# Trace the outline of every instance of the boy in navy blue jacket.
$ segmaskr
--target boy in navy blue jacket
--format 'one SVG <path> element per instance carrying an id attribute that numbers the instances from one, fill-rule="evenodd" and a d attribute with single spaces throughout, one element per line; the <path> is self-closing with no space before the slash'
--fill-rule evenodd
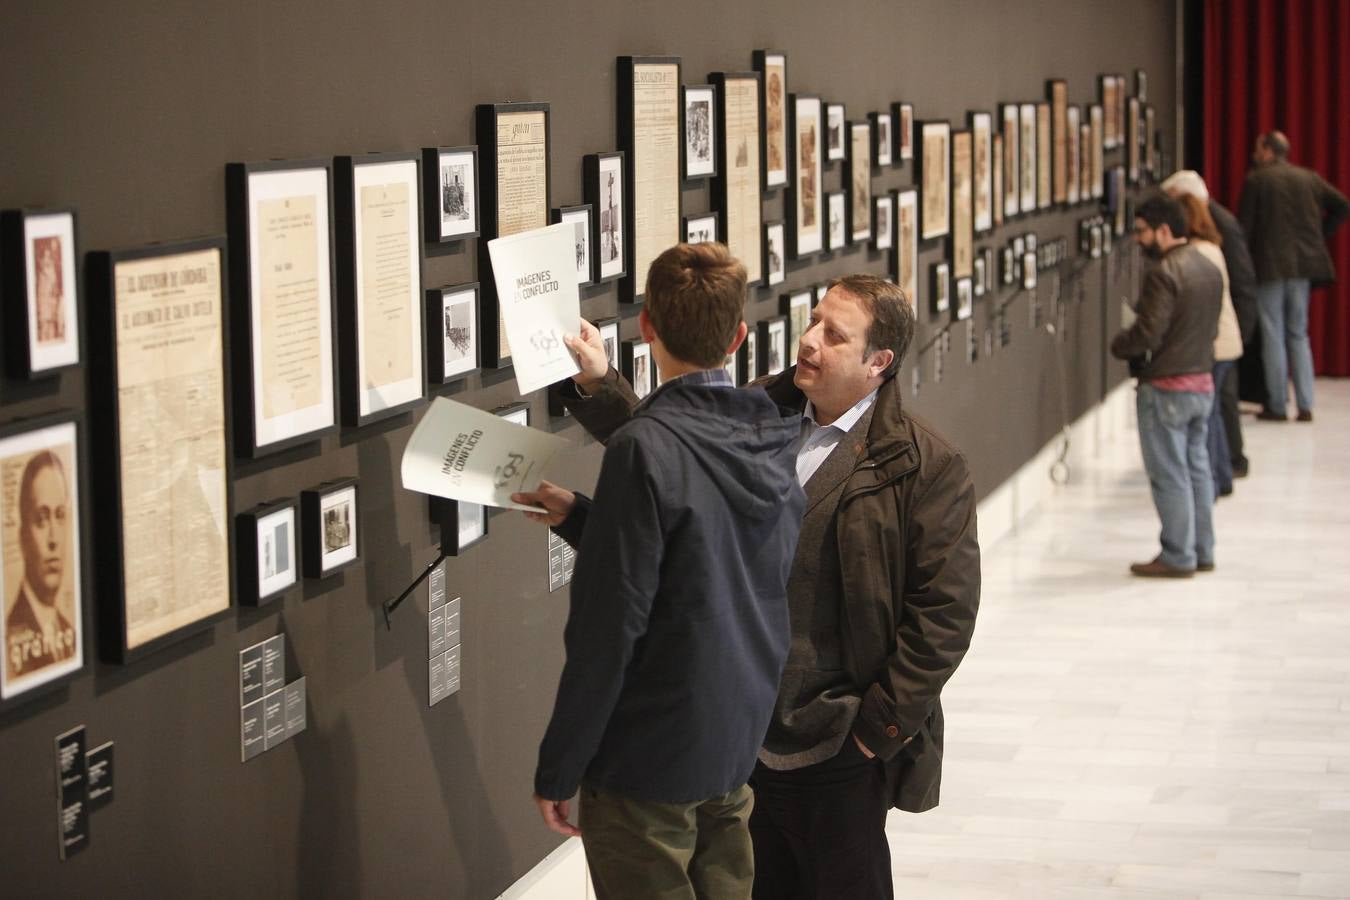
<path id="1" fill-rule="evenodd" d="M 593 501 L 549 484 L 515 498 L 549 510 L 530 517 L 549 524 L 578 551 L 565 636 L 567 658 L 536 772 L 535 796 L 547 825 L 564 834 L 581 834 L 598 898 L 750 897 L 754 861 L 747 824 L 753 801 L 747 782 L 772 714 L 789 640 L 786 587 L 805 501 L 795 471 L 800 416 L 777 407 L 762 390 L 735 390 L 722 364 L 744 339 L 745 269 L 718 243 L 671 247 L 651 265 L 639 327 L 666 382 L 608 440 Z M 568 340 L 583 365 L 568 400 L 586 402 L 576 387 L 614 378 L 595 328 L 584 322 L 581 337 Z M 568 800 L 580 788 L 579 829 L 568 823 Z"/>

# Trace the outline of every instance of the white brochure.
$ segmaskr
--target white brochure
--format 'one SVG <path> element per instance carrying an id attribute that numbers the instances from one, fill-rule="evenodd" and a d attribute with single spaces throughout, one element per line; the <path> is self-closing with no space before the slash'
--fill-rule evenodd
<path id="1" fill-rule="evenodd" d="M 562 341 L 564 334 L 578 334 L 580 307 L 576 265 L 576 230 L 573 223 L 560 223 L 543 228 L 494 239 L 488 243 L 500 311 L 506 331 L 519 392 L 523 396 L 579 372 L 577 361 Z"/>

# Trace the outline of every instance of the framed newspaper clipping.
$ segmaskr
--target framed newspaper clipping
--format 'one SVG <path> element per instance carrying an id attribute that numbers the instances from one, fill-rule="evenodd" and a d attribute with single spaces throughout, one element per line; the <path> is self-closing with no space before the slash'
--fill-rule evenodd
<path id="1" fill-rule="evenodd" d="M 760 75 L 756 73 L 719 73 L 711 73 L 709 79 L 716 89 L 716 136 L 717 170 L 712 182 L 712 203 L 721 215 L 720 233 L 730 252 L 746 266 L 748 285 L 760 284 L 765 277 L 761 248 L 763 224 L 761 196 L 761 136 Z"/>
<path id="2" fill-rule="evenodd" d="M 640 303 L 645 293 L 647 272 L 652 261 L 670 246 L 681 241 L 682 165 L 682 139 L 681 66 L 679 57 L 624 57 L 617 59 L 618 102 L 617 107 L 619 148 L 625 153 L 627 185 L 627 276 L 620 280 L 620 300 Z"/>

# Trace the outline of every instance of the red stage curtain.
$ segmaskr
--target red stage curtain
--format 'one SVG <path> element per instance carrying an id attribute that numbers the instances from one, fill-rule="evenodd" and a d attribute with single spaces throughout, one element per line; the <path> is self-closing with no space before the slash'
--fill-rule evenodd
<path id="1" fill-rule="evenodd" d="M 1282 131 L 1291 139 L 1291 161 L 1315 170 L 1343 193 L 1350 195 L 1350 0 L 1204 0 L 1204 176 L 1215 199 L 1235 211 L 1256 136 L 1274 128 Z M 1323 375 L 1350 376 L 1350 225 L 1340 227 L 1330 244 L 1338 278 L 1336 285 L 1313 291 L 1309 327 L 1316 372 Z"/>

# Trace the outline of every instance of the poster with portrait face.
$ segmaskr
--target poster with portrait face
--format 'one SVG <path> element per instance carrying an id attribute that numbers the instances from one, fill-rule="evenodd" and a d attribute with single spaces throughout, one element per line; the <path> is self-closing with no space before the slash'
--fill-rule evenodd
<path id="1" fill-rule="evenodd" d="M 6 700 L 80 669 L 84 659 L 77 431 L 73 420 L 10 433 L 0 440 L 0 586 L 4 614 L 0 624 L 4 661 L 0 682 L 0 700 Z"/>

